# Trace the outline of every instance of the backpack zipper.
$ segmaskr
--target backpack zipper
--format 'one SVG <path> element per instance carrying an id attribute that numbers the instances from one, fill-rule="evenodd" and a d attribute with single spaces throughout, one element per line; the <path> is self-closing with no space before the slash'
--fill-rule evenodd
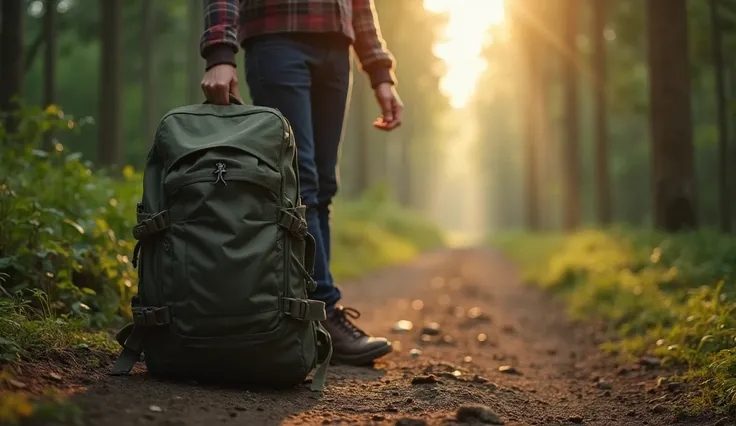
<path id="1" fill-rule="evenodd" d="M 217 162 L 215 165 L 215 170 L 211 173 L 215 175 L 216 175 L 216 180 L 215 178 L 214 184 L 220 183 L 221 181 L 224 186 L 228 186 L 224 176 L 227 172 L 226 165 L 224 162 Z"/>

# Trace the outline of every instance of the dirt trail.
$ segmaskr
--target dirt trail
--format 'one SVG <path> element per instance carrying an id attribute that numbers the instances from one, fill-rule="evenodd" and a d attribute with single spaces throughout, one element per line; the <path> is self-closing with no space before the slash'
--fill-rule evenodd
<path id="1" fill-rule="evenodd" d="M 464 404 L 483 404 L 487 424 L 494 413 L 507 425 L 637 425 L 714 424 L 716 419 L 676 421 L 669 405 L 680 390 L 655 388 L 656 378 L 663 373 L 655 367 L 631 366 L 630 370 L 615 365 L 596 348 L 596 331 L 593 326 L 569 323 L 560 306 L 541 291 L 521 285 L 514 267 L 499 254 L 479 250 L 430 253 L 411 265 L 384 271 L 344 287 L 345 302 L 363 312 L 359 324 L 374 334 L 390 335 L 398 350 L 372 368 L 331 367 L 325 393 L 312 393 L 305 387 L 287 392 L 259 392 L 160 382 L 140 373 L 130 377 L 105 377 L 74 397 L 84 410 L 87 425 L 196 425 L 389 424 L 412 425 L 457 423 L 457 409 Z M 441 329 L 428 341 L 421 341 L 422 330 L 428 322 L 437 322 Z M 399 320 L 412 321 L 414 328 L 402 334 L 390 331 Z M 501 366 L 512 366 L 518 374 L 498 371 Z M 420 349 L 422 354 L 412 354 L 411 349 Z"/>

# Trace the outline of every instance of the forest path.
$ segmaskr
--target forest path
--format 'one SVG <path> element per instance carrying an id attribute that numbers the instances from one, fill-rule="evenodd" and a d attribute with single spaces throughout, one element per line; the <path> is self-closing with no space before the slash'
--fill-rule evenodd
<path id="1" fill-rule="evenodd" d="M 458 417 L 468 423 L 494 424 L 495 415 L 507 425 L 637 425 L 714 424 L 714 419 L 676 421 L 668 402 L 677 397 L 677 389 L 655 389 L 658 368 L 637 365 L 624 368 L 616 365 L 596 347 L 603 334 L 592 325 L 569 322 L 562 307 L 539 289 L 522 285 L 514 265 L 498 253 L 486 250 L 457 250 L 429 253 L 409 265 L 386 270 L 344 286 L 344 302 L 362 312 L 359 324 L 371 333 L 390 336 L 398 349 L 371 368 L 332 366 L 329 371 L 327 389 L 321 394 L 308 391 L 307 385 L 287 392 L 259 392 L 156 381 L 141 372 L 130 377 L 103 377 L 73 398 L 83 408 L 86 425 L 200 425 L 385 424 L 414 425 L 459 423 Z M 440 331 L 427 342 L 421 341 L 422 328 L 431 321 L 440 324 Z M 402 333 L 391 331 L 399 319 L 413 322 L 413 329 Z M 502 366 L 512 366 L 517 373 L 498 370 Z M 479 408 L 458 408 L 471 404 L 483 406 Z M 410 354 L 411 349 L 420 349 L 422 354 Z"/>

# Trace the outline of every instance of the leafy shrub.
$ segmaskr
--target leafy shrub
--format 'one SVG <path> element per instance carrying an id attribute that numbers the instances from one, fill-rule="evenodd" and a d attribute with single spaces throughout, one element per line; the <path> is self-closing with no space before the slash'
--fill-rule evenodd
<path id="1" fill-rule="evenodd" d="M 51 310 L 61 313 L 86 313 L 93 325 L 101 326 L 125 310 L 126 305 L 136 286 L 136 277 L 128 260 L 134 244 L 126 238 L 135 209 L 134 198 L 119 198 L 120 194 L 130 197 L 130 192 L 119 191 L 122 184 L 101 172 L 92 170 L 92 164 L 83 160 L 79 154 L 67 153 L 61 143 L 56 142 L 50 152 L 36 148 L 44 132 L 52 129 L 58 134 L 73 130 L 86 122 L 75 120 L 52 106 L 45 110 L 26 108 L 19 114 L 20 124 L 17 133 L 9 134 L 0 129 L 3 148 L 0 154 L 0 271 L 6 274 L 5 292 L 26 294 L 35 289 L 41 290 L 49 296 Z"/>
<path id="2" fill-rule="evenodd" d="M 710 406 L 718 406 L 736 410 L 736 289 L 736 238 L 705 231 L 668 235 L 651 231 L 635 231 L 619 229 L 610 231 L 588 230 L 569 236 L 518 236 L 500 241 L 500 246 L 523 265 L 528 280 L 558 292 L 567 300 L 573 316 L 596 316 L 610 321 L 621 332 L 621 340 L 605 346 L 625 356 L 653 355 L 661 358 L 664 364 L 686 366 L 688 371 L 684 378 L 705 386 L 700 400 Z M 527 253 L 536 247 L 547 247 L 531 260 Z"/>

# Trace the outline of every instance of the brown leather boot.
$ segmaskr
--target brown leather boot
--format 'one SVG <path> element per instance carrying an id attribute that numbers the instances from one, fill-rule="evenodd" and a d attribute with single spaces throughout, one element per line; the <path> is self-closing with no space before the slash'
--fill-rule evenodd
<path id="1" fill-rule="evenodd" d="M 358 319 L 361 315 L 356 309 L 339 306 L 328 314 L 327 320 L 322 323 L 331 336 L 333 348 L 332 360 L 337 363 L 360 366 L 370 364 L 375 360 L 391 352 L 392 348 L 391 343 L 384 338 L 370 336 L 352 323 L 351 319 Z"/>

